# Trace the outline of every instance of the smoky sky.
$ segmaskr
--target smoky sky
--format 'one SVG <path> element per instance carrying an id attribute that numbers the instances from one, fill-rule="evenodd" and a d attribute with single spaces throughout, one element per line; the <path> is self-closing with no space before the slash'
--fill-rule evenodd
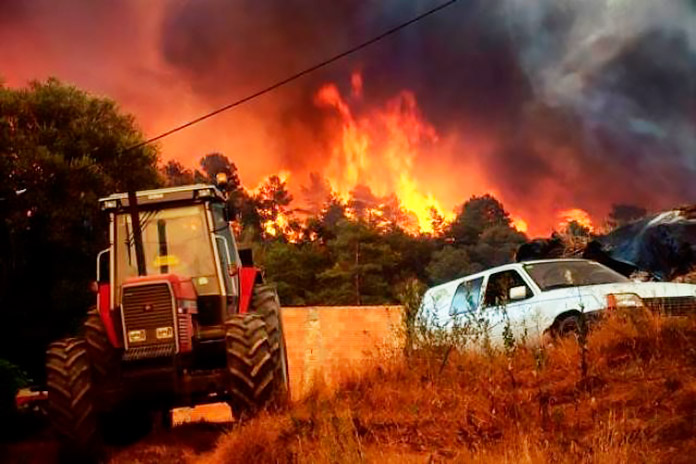
<path id="1" fill-rule="evenodd" d="M 304 68 L 360 42 L 433 6 L 437 2 L 367 1 L 341 0 L 326 2 L 317 2 L 305 0 L 256 2 L 250 1 L 197 0 L 182 3 L 171 8 L 166 18 L 162 44 L 163 52 L 168 61 L 190 77 L 196 91 L 213 99 L 226 94 L 226 89 L 256 88 Z M 440 127 L 451 123 L 454 116 L 477 114 L 474 123 L 483 125 L 515 120 L 516 105 L 529 97 L 529 87 L 517 63 L 515 54 L 493 1 L 461 1 L 437 16 L 432 16 L 376 45 L 297 82 L 292 86 L 312 92 L 325 81 L 343 79 L 355 69 L 363 71 L 371 83 L 366 89 L 368 100 L 393 94 L 402 88 L 412 89 L 419 97 L 419 103 L 433 123 Z M 311 105 L 311 99 L 306 99 L 302 104 Z"/>
<path id="2" fill-rule="evenodd" d="M 479 130 L 501 141 L 498 150 L 482 162 L 500 179 L 503 191 L 516 196 L 538 195 L 541 183 L 553 177 L 567 186 L 573 200 L 589 204 L 610 194 L 614 201 L 636 201 L 656 208 L 656 191 L 664 202 L 694 201 L 696 165 L 696 89 L 696 56 L 688 28 L 688 16 L 695 22 L 694 8 L 688 1 L 665 1 L 659 13 L 648 2 L 544 0 L 464 0 L 375 46 L 297 83 L 277 115 L 277 120 L 318 128 L 322 110 L 312 104 L 311 93 L 323 82 L 343 79 L 354 69 L 364 72 L 366 101 L 379 101 L 402 89 L 412 89 L 426 118 L 442 133 Z M 188 76 L 195 90 L 212 99 L 229 96 L 225 89 L 255 88 L 303 68 L 433 6 L 438 2 L 360 1 L 250 1 L 197 0 L 179 3 L 168 10 L 162 37 L 162 52 L 170 63 Z M 289 162 L 307 155 L 288 152 Z M 322 135 L 317 128 L 316 143 L 321 143 Z"/>

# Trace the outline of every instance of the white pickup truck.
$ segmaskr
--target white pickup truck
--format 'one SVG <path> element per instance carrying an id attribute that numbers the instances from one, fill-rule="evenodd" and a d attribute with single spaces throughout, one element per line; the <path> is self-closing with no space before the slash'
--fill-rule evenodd
<path id="1" fill-rule="evenodd" d="M 635 282 L 596 262 L 579 259 L 558 259 L 531 261 L 505 265 L 451 281 L 429 289 L 424 296 L 419 313 L 419 321 L 430 327 L 445 329 L 466 324 L 470 321 L 477 321 L 478 327 L 485 327 L 487 337 L 493 345 L 502 345 L 504 328 L 508 325 L 516 341 L 525 336 L 528 340 L 538 339 L 546 332 L 562 334 L 577 330 L 580 313 L 584 312 L 590 317 L 607 308 L 635 308 L 643 306 L 669 314 L 685 314 L 696 310 L 696 285 L 660 282 Z"/>

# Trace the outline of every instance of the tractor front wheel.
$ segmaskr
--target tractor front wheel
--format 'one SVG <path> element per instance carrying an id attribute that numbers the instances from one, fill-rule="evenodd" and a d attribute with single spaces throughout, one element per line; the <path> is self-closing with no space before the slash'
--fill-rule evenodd
<path id="1" fill-rule="evenodd" d="M 48 418 L 61 439 L 62 451 L 66 458 L 72 461 L 89 460 L 96 455 L 99 448 L 100 440 L 91 374 L 90 362 L 85 341 L 80 338 L 66 338 L 49 345 L 47 353 L 47 364 Z"/>
<path id="2" fill-rule="evenodd" d="M 282 323 L 280 302 L 274 287 L 266 284 L 254 286 L 253 295 L 251 305 L 251 311 L 262 316 L 266 324 L 273 355 L 273 363 L 275 367 L 274 383 L 274 401 L 276 405 L 283 405 L 289 398 L 289 378 L 286 345 L 283 327 Z"/>

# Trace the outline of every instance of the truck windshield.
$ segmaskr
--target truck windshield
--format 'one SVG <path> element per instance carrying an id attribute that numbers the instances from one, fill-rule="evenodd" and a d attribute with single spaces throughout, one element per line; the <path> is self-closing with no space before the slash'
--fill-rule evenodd
<path id="1" fill-rule="evenodd" d="M 560 288 L 615 283 L 629 282 L 630 280 L 622 275 L 598 263 L 590 261 L 558 261 L 554 262 L 549 262 L 528 264 L 523 267 L 537 284 L 542 291 L 546 291 Z"/>
<path id="2" fill-rule="evenodd" d="M 204 206 L 196 205 L 176 208 L 140 212 L 140 218 L 147 275 L 172 273 L 184 277 L 192 278 L 199 295 L 220 294 L 215 263 Z M 116 217 L 116 250 L 117 260 L 116 265 L 118 286 L 129 277 L 138 275 L 131 219 L 129 214 L 121 214 Z"/>

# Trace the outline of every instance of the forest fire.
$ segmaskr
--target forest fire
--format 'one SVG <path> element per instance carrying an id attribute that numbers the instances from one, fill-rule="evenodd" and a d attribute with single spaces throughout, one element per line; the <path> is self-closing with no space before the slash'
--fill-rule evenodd
<path id="1" fill-rule="evenodd" d="M 244 185 L 251 186 L 284 169 L 293 174 L 288 184 L 297 208 L 306 208 L 302 192 L 314 172 L 341 198 L 349 200 L 357 185 L 370 190 L 370 207 L 398 202 L 406 213 L 400 222 L 411 231 L 430 231 L 432 210 L 449 219 L 467 199 L 489 193 L 500 200 L 512 216 L 516 228 L 532 236 L 546 235 L 563 224 L 562 211 L 581 209 L 597 224 L 618 204 L 629 203 L 657 211 L 693 199 L 693 90 L 693 7 L 686 1 L 655 14 L 656 3 L 644 1 L 629 9 L 607 0 L 578 1 L 560 8 L 553 0 L 533 2 L 472 0 L 453 7 L 451 15 L 428 21 L 241 107 L 161 141 L 162 161 L 176 160 L 192 169 L 205 153 L 222 152 L 235 162 Z M 126 111 L 134 114 L 144 133 L 152 137 L 253 91 L 423 11 L 421 2 L 388 2 L 383 5 L 339 1 L 292 5 L 277 0 L 265 6 L 218 0 L 70 4 L 57 16 L 51 2 L 30 1 L 1 3 L 0 62 L 6 64 L 0 75 L 6 86 L 19 88 L 32 79 L 56 78 L 113 99 Z M 685 66 L 659 66 L 667 52 Z M 648 91 L 656 81 L 669 82 L 654 99 Z M 128 33 L 115 43 L 124 23 L 129 25 Z M 608 21 L 596 21 L 596 11 L 601 11 Z"/>
<path id="2" fill-rule="evenodd" d="M 323 172 L 334 192 L 342 198 L 349 198 L 351 190 L 360 185 L 368 187 L 378 199 L 394 194 L 407 215 L 399 224 L 411 231 L 432 232 L 432 211 L 450 219 L 454 216 L 452 212 L 445 212 L 436 198 L 418 181 L 414 175 L 414 160 L 422 144 L 437 142 L 438 136 L 434 128 L 422 119 L 413 92 L 403 91 L 380 108 L 374 108 L 359 117 L 354 115 L 348 103 L 341 94 L 335 84 L 326 84 L 316 93 L 315 102 L 318 106 L 332 108 L 341 118 L 340 134 L 330 152 L 328 164 Z M 361 100 L 363 80 L 360 73 L 354 72 L 351 77 L 352 97 Z"/>

